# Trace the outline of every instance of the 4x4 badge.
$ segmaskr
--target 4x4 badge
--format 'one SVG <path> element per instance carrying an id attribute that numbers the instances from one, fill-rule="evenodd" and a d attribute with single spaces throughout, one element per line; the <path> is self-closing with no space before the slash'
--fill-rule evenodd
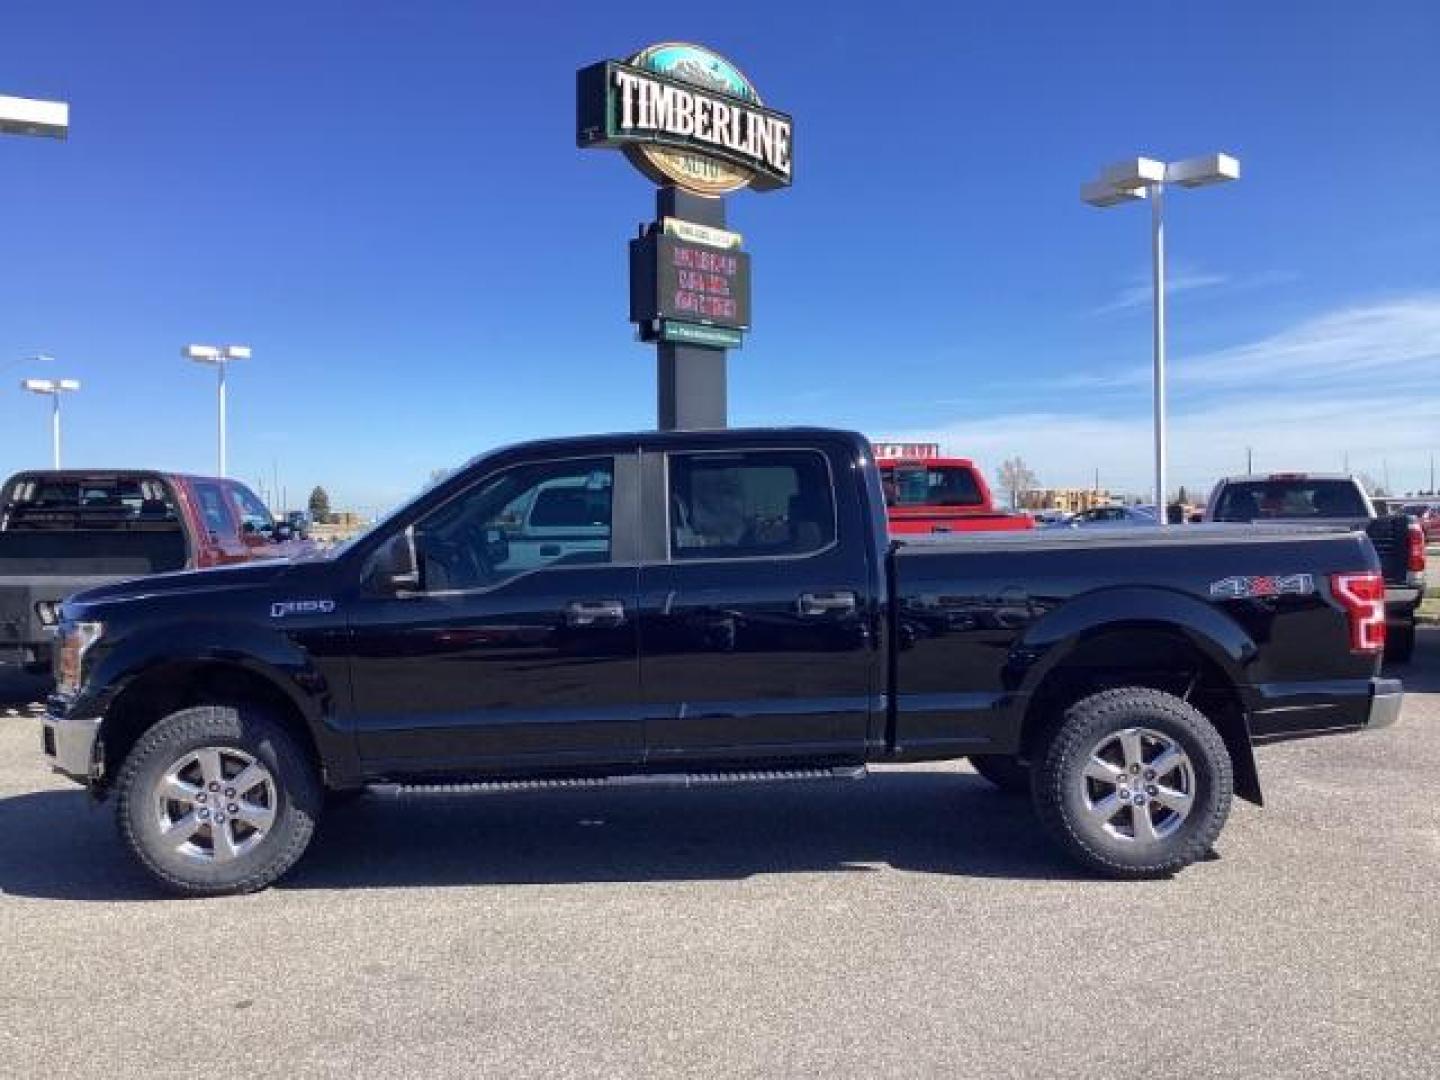
<path id="1" fill-rule="evenodd" d="M 1273 576 L 1234 576 L 1212 583 L 1209 588 L 1210 597 L 1222 599 L 1238 599 L 1259 598 L 1286 595 L 1307 595 L 1315 592 L 1314 578 L 1310 573 Z"/>

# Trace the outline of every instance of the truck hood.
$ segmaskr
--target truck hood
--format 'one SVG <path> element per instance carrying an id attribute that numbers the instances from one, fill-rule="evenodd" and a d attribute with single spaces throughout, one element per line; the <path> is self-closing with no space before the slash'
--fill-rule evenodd
<path id="1" fill-rule="evenodd" d="M 80 592 L 69 598 L 72 602 L 84 605 L 137 600 L 149 597 L 191 592 L 208 592 L 268 586 L 293 570 L 296 565 L 280 558 L 242 564 L 152 575 L 113 582 Z"/>

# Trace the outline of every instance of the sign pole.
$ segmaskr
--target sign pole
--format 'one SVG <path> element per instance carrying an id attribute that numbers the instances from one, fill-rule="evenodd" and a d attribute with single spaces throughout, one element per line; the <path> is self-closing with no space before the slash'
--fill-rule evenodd
<path id="1" fill-rule="evenodd" d="M 724 429 L 728 423 L 727 350 L 741 348 L 750 323 L 750 254 L 743 250 L 743 237 L 726 229 L 725 195 L 746 188 L 761 192 L 785 189 L 792 183 L 793 124 L 789 115 L 764 105 L 756 88 L 730 60 L 702 46 L 671 40 L 647 46 L 623 60 L 601 60 L 576 73 L 576 146 L 620 150 L 641 174 L 658 185 L 655 222 L 643 224 L 629 244 L 630 321 L 637 326 L 637 340 L 656 345 L 657 427 L 661 430 Z"/>
<path id="2" fill-rule="evenodd" d="M 722 429 L 728 423 L 727 349 L 660 340 L 656 342 L 657 372 L 657 427 L 662 430 Z M 671 185 L 657 189 L 656 210 L 658 223 L 669 217 L 723 230 L 726 223 L 724 199 L 695 195 Z"/>

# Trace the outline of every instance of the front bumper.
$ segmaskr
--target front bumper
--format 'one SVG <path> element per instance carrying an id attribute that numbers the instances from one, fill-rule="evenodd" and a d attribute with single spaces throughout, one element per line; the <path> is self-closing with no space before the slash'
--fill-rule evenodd
<path id="1" fill-rule="evenodd" d="M 103 761 L 100 756 L 99 733 L 101 718 L 78 719 L 47 714 L 42 721 L 42 748 L 55 770 L 81 783 L 88 784 L 101 778 Z"/>
<path id="2" fill-rule="evenodd" d="M 1403 683 L 1397 679 L 1373 678 L 1371 682 L 1371 693 L 1366 728 L 1382 728 L 1394 725 L 1398 720 L 1403 702 Z"/>

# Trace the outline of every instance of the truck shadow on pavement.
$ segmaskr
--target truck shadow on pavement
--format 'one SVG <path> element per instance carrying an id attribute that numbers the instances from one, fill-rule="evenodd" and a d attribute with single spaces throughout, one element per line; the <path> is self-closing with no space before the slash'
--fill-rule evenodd
<path id="1" fill-rule="evenodd" d="M 1383 673 L 1387 676 L 1401 679 L 1406 692 L 1429 693 L 1440 691 L 1440 625 L 1426 625 L 1417 628 L 1416 645 L 1412 661 L 1402 665 L 1387 665 Z"/>
<path id="2" fill-rule="evenodd" d="M 277 888 L 290 890 L 747 879 L 758 875 L 815 872 L 867 873 L 888 868 L 975 877 L 1062 880 L 1081 876 L 1045 839 L 1026 799 L 1003 796 L 974 774 L 946 771 L 878 772 L 862 782 L 699 791 L 599 791 L 533 795 L 366 797 L 328 811 L 305 858 Z M 121 848 L 110 804 L 96 806 L 79 790 L 38 792 L 0 800 L 0 891 L 11 896 L 88 901 L 137 901 L 163 896 Z"/>

